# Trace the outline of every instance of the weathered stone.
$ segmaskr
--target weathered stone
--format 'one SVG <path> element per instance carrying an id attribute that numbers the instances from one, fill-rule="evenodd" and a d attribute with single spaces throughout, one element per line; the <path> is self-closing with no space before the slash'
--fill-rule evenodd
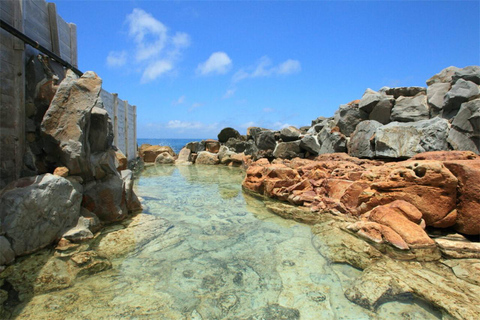
<path id="1" fill-rule="evenodd" d="M 173 164 L 175 163 L 175 159 L 170 153 L 166 152 L 161 152 L 155 159 L 155 164 Z"/>
<path id="2" fill-rule="evenodd" d="M 312 127 L 317 124 L 323 122 L 325 119 L 326 121 L 326 118 L 322 116 L 319 117 L 311 121 L 311 127 Z"/>
<path id="3" fill-rule="evenodd" d="M 299 139 L 301 134 L 300 130 L 293 126 L 291 126 L 281 129 L 280 134 L 280 136 L 283 142 L 286 142 L 295 141 Z"/>
<path id="4" fill-rule="evenodd" d="M 341 133 L 348 137 L 352 134 L 356 127 L 358 123 L 364 120 L 368 119 L 368 115 L 362 110 L 360 110 L 357 104 L 347 105 L 341 105 L 336 113 L 335 118 L 337 121 L 337 125 L 339 128 Z"/>
<path id="5" fill-rule="evenodd" d="M 284 159 L 290 159 L 301 156 L 301 154 L 300 141 L 293 141 L 289 142 L 282 142 L 277 145 L 273 153 L 274 157 Z"/>
<path id="6" fill-rule="evenodd" d="M 477 84 L 478 85 L 480 85 L 480 66 L 468 66 L 466 67 L 455 71 L 453 77 L 452 75 L 452 79 L 453 83 L 455 83 L 460 79 L 473 82 Z"/>
<path id="7" fill-rule="evenodd" d="M 436 117 L 432 119 L 408 123 L 393 122 L 378 128 L 375 135 L 375 148 L 377 157 L 396 158 L 406 158 L 411 157 L 418 153 L 430 151 L 448 150 L 447 137 L 449 128 L 449 124 L 447 120 Z"/>
<path id="8" fill-rule="evenodd" d="M 88 132 L 89 144 L 91 153 L 100 152 L 104 152 L 111 148 L 113 141 L 114 137 L 113 133 L 113 129 L 111 121 L 107 111 L 103 107 L 97 107 L 98 103 L 91 111 L 90 120 L 90 124 Z"/>
<path id="9" fill-rule="evenodd" d="M 201 151 L 205 151 L 205 143 L 203 140 L 202 142 L 198 141 L 193 141 L 195 142 L 190 142 L 186 144 L 185 148 L 189 149 L 193 153 L 197 153 Z"/>
<path id="10" fill-rule="evenodd" d="M 443 110 L 445 99 L 445 94 L 449 91 L 451 87 L 451 83 L 442 83 L 438 82 L 440 83 L 435 83 L 431 85 L 427 88 L 427 101 L 430 108 L 430 118 L 441 114 Z"/>
<path id="11" fill-rule="evenodd" d="M 146 145 L 142 145 L 139 149 L 139 157 L 143 159 L 144 162 L 151 163 L 155 162 L 156 157 L 160 154 L 164 152 L 170 153 L 169 154 L 174 158 L 175 154 L 173 150 L 170 146 L 166 146 L 150 145 L 144 144 Z"/>
<path id="12" fill-rule="evenodd" d="M 355 131 L 352 134 L 348 143 L 348 154 L 351 156 L 361 158 L 375 158 L 375 134 L 377 129 L 383 125 L 381 123 L 373 120 L 366 120 L 368 121 L 363 121 L 358 124 Z"/>
<path id="13" fill-rule="evenodd" d="M 239 132 L 236 130 L 230 127 L 229 127 L 222 129 L 218 135 L 218 140 L 220 143 L 224 143 L 228 141 L 228 139 L 233 138 L 240 139 L 241 136 Z"/>
<path id="14" fill-rule="evenodd" d="M 363 238 L 376 244 L 388 243 L 401 250 L 408 250 L 409 246 L 401 236 L 391 228 L 385 225 L 379 223 L 368 221 L 359 221 L 355 223 L 348 225 L 347 229 L 352 231 L 362 238 Z"/>
<path id="15" fill-rule="evenodd" d="M 383 92 L 387 95 L 391 95 L 396 99 L 397 99 L 402 96 L 405 97 L 413 97 L 419 95 L 417 94 L 422 94 L 422 95 L 426 93 L 426 88 L 422 87 L 395 87 L 393 88 L 384 88 Z"/>
<path id="16" fill-rule="evenodd" d="M 430 86 L 435 83 L 451 83 L 452 81 L 452 77 L 454 76 L 455 72 L 460 70 L 461 69 L 453 66 L 444 69 L 443 70 L 426 81 L 427 85 Z"/>
<path id="17" fill-rule="evenodd" d="M 480 235 L 480 160 L 454 160 L 444 162 L 445 167 L 453 173 L 457 177 L 458 181 L 459 194 L 457 208 L 457 219 L 454 227 L 458 232 L 471 235 Z"/>
<path id="18" fill-rule="evenodd" d="M 245 151 L 253 142 L 251 141 L 244 141 L 240 139 L 234 138 L 230 138 L 225 144 L 227 147 L 237 153 L 240 153 Z"/>
<path id="19" fill-rule="evenodd" d="M 387 97 L 378 101 L 378 102 L 373 108 L 369 115 L 368 119 L 377 121 L 383 124 L 386 124 L 390 122 L 391 117 L 391 113 L 395 100 L 392 98 Z"/>
<path id="20" fill-rule="evenodd" d="M 255 140 L 257 146 L 259 150 L 274 150 L 276 146 L 276 144 L 275 135 L 273 131 L 263 131 L 258 134 L 258 136 L 256 140 Z"/>
<path id="21" fill-rule="evenodd" d="M 360 110 L 365 112 L 365 113 L 369 114 L 380 100 L 384 98 L 384 95 L 368 88 L 364 93 L 358 105 Z"/>
<path id="22" fill-rule="evenodd" d="M 462 103 L 467 102 L 468 100 L 478 96 L 480 92 L 478 85 L 470 81 L 459 79 L 451 88 L 445 95 L 445 98 L 443 112 L 443 117 L 448 119 L 454 117 L 457 113 L 460 108 Z"/>
<path id="23" fill-rule="evenodd" d="M 137 213 L 142 211 L 142 206 L 140 202 L 133 189 L 134 185 L 133 172 L 129 169 L 121 171 L 121 176 L 123 183 L 123 189 L 125 194 L 126 206 L 129 213 Z"/>
<path id="24" fill-rule="evenodd" d="M 68 176 L 69 175 L 69 171 L 67 167 L 58 167 L 54 170 L 53 174 L 57 176 L 64 177 L 64 178 Z"/>
<path id="25" fill-rule="evenodd" d="M 185 147 L 183 148 L 182 148 L 178 155 L 178 157 L 176 161 L 175 160 L 175 164 L 191 164 L 191 151 L 189 148 Z"/>
<path id="26" fill-rule="evenodd" d="M 214 153 L 218 153 L 218 152 L 220 148 L 220 142 L 216 140 L 210 139 L 206 140 L 205 141 L 205 149 L 207 152 Z"/>
<path id="27" fill-rule="evenodd" d="M 320 146 L 318 141 L 316 135 L 314 135 L 306 134 L 300 141 L 300 148 L 305 150 L 309 152 L 310 154 L 314 155 L 318 155 L 320 151 Z"/>
<path id="28" fill-rule="evenodd" d="M 64 178 L 50 174 L 19 179 L 8 185 L 0 194 L 0 234 L 4 234 L 11 242 L 12 249 L 17 256 L 33 252 L 50 244 L 61 236 L 65 231 L 76 223 L 80 214 L 80 209 L 82 188 L 79 184 L 71 182 Z"/>
<path id="29" fill-rule="evenodd" d="M 207 151 L 201 151 L 200 153 L 199 151 L 197 158 L 195 162 L 196 164 L 211 165 L 215 165 L 219 163 L 218 155 Z"/>
<path id="30" fill-rule="evenodd" d="M 11 245 L 7 238 L 3 237 L 5 236 L 0 236 L 0 266 L 4 266 L 12 263 L 15 259 L 15 252 L 12 250 Z"/>
<path id="31" fill-rule="evenodd" d="M 90 221 L 86 218 L 82 216 L 79 217 L 79 218 L 76 226 L 64 233 L 62 237 L 72 242 L 81 242 L 93 238 L 93 234 L 89 228 L 90 224 Z"/>
<path id="32" fill-rule="evenodd" d="M 430 113 L 427 103 L 426 95 L 419 95 L 414 97 L 406 97 L 402 96 L 397 99 L 391 113 L 391 120 L 394 121 L 407 122 L 423 120 L 429 119 Z"/>
<path id="33" fill-rule="evenodd" d="M 126 199 L 122 181 L 118 175 L 110 175 L 100 181 L 93 181 L 87 184 L 85 187 L 82 206 L 97 216 L 103 221 L 109 222 L 118 221 L 124 219 L 128 212 L 126 205 Z"/>
<path id="34" fill-rule="evenodd" d="M 320 149 L 319 154 L 326 154 L 340 152 L 347 152 L 347 146 L 346 148 L 347 141 L 344 135 L 339 132 L 335 132 L 328 128 L 325 128 L 318 134 L 317 139 L 321 145 Z"/>
<path id="35" fill-rule="evenodd" d="M 435 160 L 439 161 L 460 160 L 472 160 L 479 159 L 478 155 L 471 151 L 433 151 L 429 152 L 426 152 L 418 154 L 411 158 L 410 160 Z"/>
<path id="36" fill-rule="evenodd" d="M 476 99 L 471 101 L 463 103 L 458 113 L 455 117 L 452 123 L 452 128 L 449 133 L 448 140 L 447 140 L 455 150 L 467 150 L 472 151 L 478 154 L 480 153 L 480 99 Z"/>
<path id="37" fill-rule="evenodd" d="M 119 172 L 123 170 L 127 169 L 128 163 L 128 161 L 126 157 L 122 152 L 118 150 L 118 151 L 115 152 L 115 154 L 117 162 L 117 171 Z"/>
<path id="38" fill-rule="evenodd" d="M 44 147 L 51 159 L 64 166 L 68 167 L 72 175 L 82 175 L 88 178 L 90 171 L 89 158 L 90 148 L 89 144 L 96 138 L 90 135 L 89 130 L 91 119 L 92 108 L 103 106 L 99 97 L 101 86 L 101 80 L 94 72 L 87 72 L 79 79 L 73 72 L 69 70 L 66 77 L 61 83 L 53 99 L 51 104 L 44 117 L 41 125 L 41 129 L 44 140 Z"/>
<path id="39" fill-rule="evenodd" d="M 448 258 L 459 259 L 466 259 L 473 258 L 480 259 L 480 243 L 468 241 L 469 240 L 455 240 L 443 238 L 437 238 L 434 240 L 442 252 L 442 255 Z"/>

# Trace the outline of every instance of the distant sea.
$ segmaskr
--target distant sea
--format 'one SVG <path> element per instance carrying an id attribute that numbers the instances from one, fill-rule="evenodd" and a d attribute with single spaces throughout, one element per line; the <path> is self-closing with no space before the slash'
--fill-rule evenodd
<path id="1" fill-rule="evenodd" d="M 193 141 L 197 141 L 206 140 L 204 139 L 137 139 L 137 142 L 139 147 L 143 144 L 159 145 L 164 146 L 170 146 L 177 155 L 181 149 L 188 143 Z"/>

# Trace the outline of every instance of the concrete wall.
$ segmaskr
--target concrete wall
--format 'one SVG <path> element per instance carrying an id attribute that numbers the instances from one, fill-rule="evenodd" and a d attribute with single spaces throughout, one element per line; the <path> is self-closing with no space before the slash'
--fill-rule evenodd
<path id="1" fill-rule="evenodd" d="M 0 190 L 9 182 L 20 178 L 23 166 L 26 146 L 25 137 L 25 67 L 28 60 L 39 52 L 35 49 L 27 45 L 4 30 L 0 28 Z M 55 3 L 49 3 L 44 0 L 0 0 L 0 18 L 18 30 L 22 32 L 77 68 L 77 45 L 76 26 L 71 23 L 67 23 L 57 14 Z M 125 109 L 123 100 L 118 106 L 117 120 L 118 124 L 116 140 L 118 148 L 131 159 L 136 156 L 136 142 L 133 138 L 136 134 L 130 130 L 135 130 L 135 107 L 129 106 Z M 115 114 L 113 96 L 107 99 L 107 92 L 102 94 L 104 99 L 110 101 L 106 106 L 109 113 L 114 120 Z"/>

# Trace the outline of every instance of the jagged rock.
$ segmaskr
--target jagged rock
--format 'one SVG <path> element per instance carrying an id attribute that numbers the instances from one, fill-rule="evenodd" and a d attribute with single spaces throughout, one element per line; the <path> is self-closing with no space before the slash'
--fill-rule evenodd
<path id="1" fill-rule="evenodd" d="M 267 130 L 269 131 L 263 131 L 259 133 L 256 140 L 256 144 L 259 150 L 271 150 L 273 151 L 275 149 L 276 145 L 275 135 L 273 131 Z"/>
<path id="2" fill-rule="evenodd" d="M 76 226 L 64 233 L 62 237 L 72 242 L 81 242 L 93 238 L 93 234 L 89 228 L 90 224 L 90 220 L 82 216 L 80 216 L 77 222 Z"/>
<path id="3" fill-rule="evenodd" d="M 244 141 L 240 139 L 234 138 L 230 138 L 225 144 L 227 147 L 237 153 L 239 153 L 244 152 L 248 147 L 254 143 L 251 141 Z"/>
<path id="4" fill-rule="evenodd" d="M 15 253 L 12 249 L 11 245 L 7 238 L 3 237 L 5 236 L 0 236 L 0 269 L 2 265 L 3 266 L 10 264 L 15 260 Z"/>
<path id="5" fill-rule="evenodd" d="M 67 167 L 58 167 L 54 170 L 53 174 L 57 176 L 64 177 L 64 178 L 68 177 L 69 173 L 69 171 Z"/>
<path id="6" fill-rule="evenodd" d="M 99 218 L 94 214 L 86 209 L 82 207 L 80 212 L 81 216 L 85 219 L 84 221 L 87 225 L 88 229 L 93 233 L 95 233 L 101 229 L 103 225 L 102 224 Z"/>
<path id="7" fill-rule="evenodd" d="M 358 104 L 348 104 L 344 105 L 341 105 L 336 113 L 335 118 L 336 121 L 341 133 L 348 137 L 352 134 L 356 127 L 358 123 L 364 120 L 368 119 L 368 115 L 363 110 L 359 109 Z"/>
<path id="8" fill-rule="evenodd" d="M 222 129 L 218 135 L 218 141 L 221 143 L 225 143 L 231 138 L 233 138 L 240 139 L 241 137 L 240 133 L 236 130 L 230 127 L 228 127 L 223 129 Z"/>
<path id="9" fill-rule="evenodd" d="M 416 96 L 421 93 L 422 95 L 426 93 L 426 88 L 422 87 L 395 87 L 393 88 L 383 88 L 382 92 L 383 92 L 387 95 L 391 95 L 396 99 L 397 99 L 402 96 L 405 97 L 412 97 Z"/>
<path id="10" fill-rule="evenodd" d="M 278 143 L 278 144 L 273 152 L 273 156 L 277 158 L 286 159 L 290 159 L 301 156 L 301 154 L 300 141 L 296 141 L 286 142 L 282 142 Z"/>
<path id="11" fill-rule="evenodd" d="M 201 151 L 200 153 L 199 151 L 197 158 L 195 162 L 196 164 L 211 165 L 215 165 L 219 163 L 218 155 L 207 151 Z"/>
<path id="12" fill-rule="evenodd" d="M 320 146 L 318 141 L 316 135 L 314 135 L 306 134 L 300 141 L 300 148 L 305 150 L 312 154 L 313 155 L 318 155 L 320 151 Z"/>
<path id="13" fill-rule="evenodd" d="M 252 140 L 256 141 L 258 137 L 259 134 L 264 131 L 271 131 L 271 130 L 259 127 L 248 127 L 247 130 L 247 136 L 246 134 L 247 140 Z"/>
<path id="14" fill-rule="evenodd" d="M 471 101 L 463 103 L 458 113 L 455 117 L 452 123 L 452 127 L 449 133 L 447 140 L 453 148 L 455 150 L 469 150 L 479 154 L 480 152 L 480 99 L 476 99 Z"/>
<path id="15" fill-rule="evenodd" d="M 0 194 L 0 234 L 4 234 L 11 242 L 12 249 L 17 256 L 33 252 L 50 244 L 64 233 L 66 229 L 70 228 L 77 222 L 80 212 L 82 188 L 78 183 L 72 182 L 64 178 L 50 174 L 45 174 L 40 176 L 28 177 L 17 180 L 8 185 Z"/>
<path id="16" fill-rule="evenodd" d="M 318 133 L 317 139 L 321 145 L 320 149 L 319 154 L 326 154 L 340 152 L 346 152 L 347 150 L 346 143 L 347 145 L 347 140 L 344 135 L 339 132 L 333 131 L 327 127 Z"/>
<path id="17" fill-rule="evenodd" d="M 464 80 L 459 78 L 458 80 L 445 95 L 445 98 L 443 112 L 443 118 L 451 118 L 455 116 L 460 108 L 462 103 L 466 102 L 471 99 L 479 95 L 480 91 L 478 85 L 473 82 Z"/>
<path id="18" fill-rule="evenodd" d="M 175 160 L 175 164 L 191 164 L 191 154 L 192 152 L 190 148 L 185 147 L 183 148 L 182 148 L 178 155 L 178 157 L 176 161 Z"/>
<path id="19" fill-rule="evenodd" d="M 378 102 L 384 98 L 384 95 L 368 88 L 364 93 L 358 105 L 360 110 L 363 111 L 368 114 L 371 112 Z"/>
<path id="20" fill-rule="evenodd" d="M 90 148 L 89 144 L 97 138 L 90 135 L 89 129 L 91 121 L 92 108 L 97 107 L 102 107 L 102 103 L 99 97 L 101 89 L 101 80 L 94 72 L 86 72 L 82 77 L 78 78 L 73 72 L 69 70 L 65 79 L 61 82 L 53 100 L 42 121 L 41 129 L 44 140 L 44 146 L 45 150 L 50 157 L 50 161 L 57 162 L 59 166 L 65 166 L 69 168 L 71 175 L 82 175 L 86 178 L 90 178 L 91 174 L 91 169 L 88 161 L 90 157 Z"/>
<path id="21" fill-rule="evenodd" d="M 460 69 L 456 70 L 453 75 L 452 78 L 453 83 L 455 83 L 460 79 L 473 82 L 477 84 L 478 85 L 480 85 L 480 66 L 467 66 L 467 67 Z"/>
<path id="22" fill-rule="evenodd" d="M 327 118 L 322 121 L 312 126 L 307 132 L 307 134 L 309 134 L 313 135 L 320 132 L 321 131 L 326 127 L 330 128 L 331 129 L 335 126 L 333 118 Z"/>
<path id="23" fill-rule="evenodd" d="M 409 249 L 409 246 L 401 236 L 391 228 L 385 225 L 379 223 L 368 221 L 358 221 L 354 223 L 347 226 L 347 229 L 352 231 L 356 233 L 359 237 L 363 238 L 376 244 L 388 243 L 401 250 L 405 250 Z"/>
<path id="24" fill-rule="evenodd" d="M 82 206 L 97 216 L 103 221 L 108 222 L 119 221 L 125 218 L 128 212 L 122 179 L 117 175 L 110 175 L 100 181 L 93 181 L 87 184 L 86 184 L 84 193 Z"/>
<path id="25" fill-rule="evenodd" d="M 197 141 L 193 141 L 195 142 L 190 142 L 186 144 L 185 148 L 189 149 L 192 153 L 197 153 L 201 151 L 205 151 L 205 142 L 203 141 L 201 142 Z"/>
<path id="26" fill-rule="evenodd" d="M 478 155 L 473 152 L 469 151 L 432 151 L 430 152 L 426 152 L 418 154 L 409 159 L 412 160 L 435 160 L 439 161 L 460 160 L 473 160 L 480 159 Z"/>
<path id="27" fill-rule="evenodd" d="M 281 129 L 280 134 L 280 136 L 283 142 L 287 142 L 299 140 L 300 138 L 301 132 L 297 128 L 293 126 L 291 126 Z"/>
<path id="28" fill-rule="evenodd" d="M 402 96 L 396 99 L 395 105 L 392 110 L 391 117 L 391 121 L 409 122 L 429 119 L 430 113 L 427 103 L 426 95 L 417 95 L 419 96 L 409 97 Z"/>
<path id="29" fill-rule="evenodd" d="M 155 162 L 156 157 L 160 154 L 166 152 L 170 154 L 174 158 L 175 154 L 173 150 L 170 146 L 165 146 L 153 145 L 143 144 L 139 149 L 139 156 L 144 162 L 151 163 Z"/>
<path id="30" fill-rule="evenodd" d="M 129 213 L 137 213 L 142 211 L 142 206 L 140 202 L 133 189 L 134 183 L 133 172 L 129 169 L 121 171 L 121 176 L 123 183 L 123 189 L 125 194 L 126 206 Z"/>
<path id="31" fill-rule="evenodd" d="M 459 232 L 471 235 L 480 235 L 480 160 L 476 160 L 456 160 L 444 162 L 445 167 L 457 177 L 459 193 L 457 208 L 457 214 L 458 214 L 454 228 Z"/>
<path id="32" fill-rule="evenodd" d="M 393 122 L 378 128 L 375 137 L 375 148 L 377 157 L 394 158 L 406 158 L 411 157 L 418 153 L 430 151 L 448 150 L 447 136 L 449 128 L 449 124 L 447 120 L 436 117 L 432 119 L 406 123 Z"/>
<path id="33" fill-rule="evenodd" d="M 454 76 L 455 72 L 460 70 L 461 69 L 453 66 L 444 69 L 443 70 L 426 81 L 427 85 L 430 86 L 435 83 L 451 83 L 452 81 L 452 77 Z"/>
<path id="34" fill-rule="evenodd" d="M 375 133 L 377 129 L 383 125 L 381 123 L 373 120 L 366 120 L 368 121 L 363 121 L 358 124 L 355 130 L 352 134 L 350 139 L 348 143 L 348 154 L 351 156 L 361 158 L 375 158 Z"/>
<path id="35" fill-rule="evenodd" d="M 175 163 L 175 159 L 170 153 L 166 152 L 161 152 L 155 159 L 155 164 L 173 164 Z"/>
<path id="36" fill-rule="evenodd" d="M 311 127 L 315 126 L 317 124 L 322 122 L 328 118 L 326 118 L 322 116 L 319 117 L 311 121 Z"/>
<path id="37" fill-rule="evenodd" d="M 104 109 L 102 104 L 100 108 L 97 104 L 91 111 L 90 120 L 90 124 L 88 134 L 90 150 L 91 153 L 100 152 L 104 152 L 111 148 L 114 139 L 113 130 L 112 124 L 109 116 L 107 111 Z"/>
<path id="38" fill-rule="evenodd" d="M 473 258 L 480 259 L 480 243 L 474 242 L 469 241 L 465 239 L 460 240 L 454 239 L 447 239 L 442 237 L 442 238 L 433 239 L 438 246 L 441 251 L 443 256 L 447 258 L 460 259 L 468 259 Z"/>
<path id="39" fill-rule="evenodd" d="M 117 166 L 116 167 L 118 172 L 120 172 L 123 170 L 127 169 L 128 163 L 128 161 L 125 155 L 120 151 L 116 151 L 115 154 L 117 162 Z"/>
<path id="40" fill-rule="evenodd" d="M 430 108 L 430 117 L 434 117 L 441 114 L 443 110 L 445 99 L 445 94 L 449 91 L 451 87 L 451 83 L 442 83 L 438 82 L 440 83 L 435 83 L 431 85 L 427 88 L 427 101 Z"/>
<path id="41" fill-rule="evenodd" d="M 206 140 L 205 141 L 205 149 L 207 152 L 214 153 L 218 153 L 218 152 L 220 148 L 220 142 L 216 140 L 210 139 Z"/>

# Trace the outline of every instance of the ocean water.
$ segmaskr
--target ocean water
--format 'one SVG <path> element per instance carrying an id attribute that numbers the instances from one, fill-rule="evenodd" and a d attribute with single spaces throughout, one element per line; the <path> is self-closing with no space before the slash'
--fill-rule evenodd
<path id="1" fill-rule="evenodd" d="M 113 225 L 111 233 L 104 231 L 92 246 L 101 255 L 112 257 L 112 269 L 77 279 L 71 287 L 34 296 L 16 309 L 12 318 L 21 319 L 176 319 L 192 320 L 229 319 L 233 320 L 254 319 L 274 320 L 279 319 L 298 320 L 337 319 L 352 320 L 381 319 L 438 319 L 438 314 L 411 301 L 395 301 L 382 304 L 374 313 L 346 300 L 344 290 L 360 275 L 360 271 L 347 265 L 332 263 L 318 252 L 314 244 L 314 237 L 309 226 L 279 217 L 268 211 L 263 202 L 242 192 L 241 185 L 244 175 L 243 170 L 221 166 L 160 166 L 148 167 L 135 183 L 136 193 L 143 199 L 144 213 L 125 230 Z"/>
<path id="2" fill-rule="evenodd" d="M 137 139 L 138 146 L 140 146 L 143 144 L 159 145 L 164 146 L 170 146 L 177 155 L 181 149 L 188 143 L 193 141 L 197 141 L 206 140 L 204 139 L 197 139 L 191 138 L 193 139 Z"/>

